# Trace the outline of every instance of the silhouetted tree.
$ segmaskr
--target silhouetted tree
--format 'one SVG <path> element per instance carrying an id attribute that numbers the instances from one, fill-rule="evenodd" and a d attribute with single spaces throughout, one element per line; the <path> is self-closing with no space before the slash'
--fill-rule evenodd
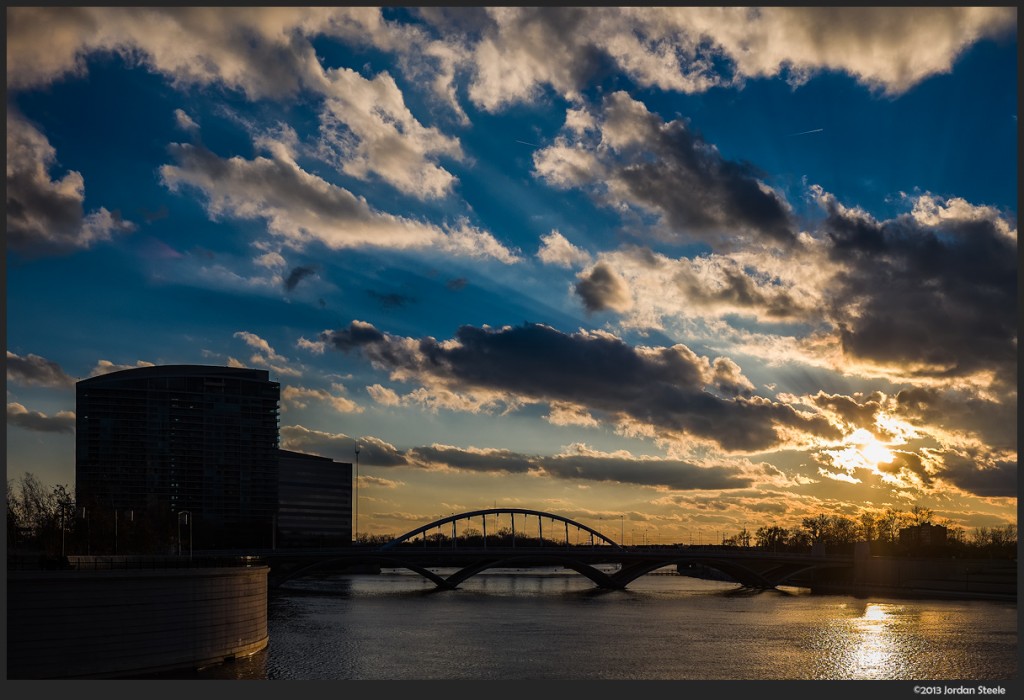
<path id="1" fill-rule="evenodd" d="M 908 515 L 909 522 L 911 526 L 918 526 L 931 523 L 932 518 L 934 514 L 932 510 L 915 504 Z"/>
<path id="2" fill-rule="evenodd" d="M 756 546 L 764 549 L 777 550 L 785 545 L 790 535 L 788 530 L 777 525 L 759 527 L 755 533 L 755 538 Z"/>

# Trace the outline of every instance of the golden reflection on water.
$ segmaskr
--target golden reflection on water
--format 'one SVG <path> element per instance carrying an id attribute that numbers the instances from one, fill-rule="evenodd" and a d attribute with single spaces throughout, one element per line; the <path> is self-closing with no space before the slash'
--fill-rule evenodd
<path id="1" fill-rule="evenodd" d="M 817 669 L 816 677 L 832 679 L 890 679 L 907 678 L 909 670 L 914 667 L 913 656 L 919 649 L 918 639 L 909 629 L 905 606 L 894 603 L 867 602 L 858 616 L 856 605 L 846 606 L 851 614 L 838 616 L 825 633 L 826 638 L 821 640 L 823 649 L 822 665 Z"/>

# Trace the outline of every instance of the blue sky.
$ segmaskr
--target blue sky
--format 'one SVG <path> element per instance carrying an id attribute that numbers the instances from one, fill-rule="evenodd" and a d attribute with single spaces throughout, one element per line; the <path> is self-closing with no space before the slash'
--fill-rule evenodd
<path id="1" fill-rule="evenodd" d="M 850 516 L 922 505 L 966 529 L 1016 522 L 1017 84 L 1016 10 L 1009 8 L 826 9 L 822 8 L 408 8 L 8 8 L 7 352 L 8 479 L 30 471 L 49 484 L 74 482 L 74 380 L 143 364 L 220 364 L 266 368 L 282 386 L 282 446 L 350 461 L 360 440 L 360 530 L 396 534 L 448 513 L 500 504 L 546 510 L 671 541 L 769 524 L 792 525 L 821 512 Z"/>

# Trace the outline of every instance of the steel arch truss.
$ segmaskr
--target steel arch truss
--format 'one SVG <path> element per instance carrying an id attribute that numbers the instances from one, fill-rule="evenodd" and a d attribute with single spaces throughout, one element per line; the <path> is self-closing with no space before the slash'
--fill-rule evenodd
<path id="1" fill-rule="evenodd" d="M 493 508 L 457 514 L 439 519 L 401 535 L 382 546 L 380 550 L 388 550 L 402 543 L 411 541 L 414 537 L 449 523 L 454 523 L 461 520 L 469 520 L 473 518 L 485 518 L 489 515 L 511 514 L 513 518 L 513 541 L 515 536 L 514 523 L 514 515 L 518 514 L 546 518 L 563 523 L 566 527 L 572 526 L 590 533 L 594 537 L 609 545 L 621 549 L 621 545 L 596 530 L 576 521 L 551 513 L 529 509 L 511 508 Z M 484 533 L 486 536 L 486 520 L 484 526 Z"/>

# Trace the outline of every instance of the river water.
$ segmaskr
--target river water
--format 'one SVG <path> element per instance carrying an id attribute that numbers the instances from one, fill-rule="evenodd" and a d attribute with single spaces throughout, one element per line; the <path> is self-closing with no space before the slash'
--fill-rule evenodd
<path id="1" fill-rule="evenodd" d="M 647 575 L 633 582 L 626 591 L 601 591 L 579 573 L 553 570 L 486 572 L 465 582 L 455 591 L 438 591 L 418 574 L 386 571 L 380 575 L 329 575 L 293 581 L 270 595 L 268 648 L 250 657 L 196 671 L 161 674 L 161 678 L 228 679 L 424 680 L 428 679 L 527 680 L 823 680 L 868 679 L 982 682 L 1018 678 L 1017 607 L 1014 603 L 909 599 L 812 594 L 802 587 L 752 593 L 729 583 L 672 575 Z"/>

